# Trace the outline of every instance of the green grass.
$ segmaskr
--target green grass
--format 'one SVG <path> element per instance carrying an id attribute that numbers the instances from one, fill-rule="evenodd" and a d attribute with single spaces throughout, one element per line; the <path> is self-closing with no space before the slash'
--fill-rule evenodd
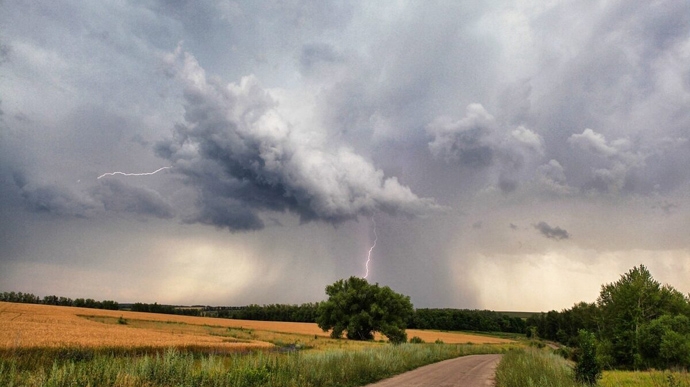
<path id="1" fill-rule="evenodd" d="M 548 351 L 533 349 L 520 349 L 511 351 L 504 355 L 497 369 L 496 376 L 496 387 L 580 387 L 583 386 L 575 381 L 572 368 L 564 359 Z"/>
<path id="2" fill-rule="evenodd" d="M 598 385 L 602 387 L 690 387 L 690 374 L 686 372 L 656 371 L 604 371 L 603 377 Z"/>
<path id="3" fill-rule="evenodd" d="M 0 386 L 60 387 L 65 386 L 120 386 L 124 387 L 185 386 L 233 387 L 252 386 L 298 387 L 360 386 L 431 363 L 463 355 L 493 353 L 501 352 L 506 347 L 471 345 L 404 344 L 395 346 L 389 345 L 352 350 L 336 350 L 283 353 L 261 351 L 243 354 L 211 354 L 189 350 L 184 351 L 169 349 L 162 353 L 134 352 L 130 353 L 72 349 L 43 353 L 39 350 L 23 353 L 13 353 L 7 352 L 0 354 Z M 51 363 L 47 362 L 51 352 L 54 356 Z"/>

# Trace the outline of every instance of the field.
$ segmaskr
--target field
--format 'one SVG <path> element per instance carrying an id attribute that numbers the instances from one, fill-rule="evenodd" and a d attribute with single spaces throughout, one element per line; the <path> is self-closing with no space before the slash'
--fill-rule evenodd
<path id="1" fill-rule="evenodd" d="M 108 386 L 291 386 L 359 386 L 430 363 L 468 354 L 500 353 L 514 346 L 509 340 L 458 333 L 410 330 L 409 337 L 418 336 L 429 344 L 405 344 L 393 346 L 382 341 L 364 342 L 330 338 L 314 324 L 236 320 L 26 304 L 0 303 L 0 385 L 31 386 L 103 385 Z M 447 344 L 432 344 L 437 338 Z"/>
<path id="2" fill-rule="evenodd" d="M 656 371 L 648 371 L 644 372 L 632 371 L 605 371 L 598 385 L 602 387 L 690 387 L 690 374 L 686 372 Z"/>
<path id="3" fill-rule="evenodd" d="M 277 343 L 295 343 L 313 347 L 320 342 L 329 342 L 328 332 L 323 332 L 316 324 L 238 320 L 120 311 L 115 311 L 43 305 L 6 303 L 0 301 L 0 348 L 35 347 L 62 347 L 67 346 L 90 347 L 170 347 L 199 346 L 241 350 L 273 346 Z M 408 330 L 408 337 L 418 336 L 428 343 L 439 339 L 446 343 L 498 344 L 511 342 L 510 340 L 451 332 Z"/>

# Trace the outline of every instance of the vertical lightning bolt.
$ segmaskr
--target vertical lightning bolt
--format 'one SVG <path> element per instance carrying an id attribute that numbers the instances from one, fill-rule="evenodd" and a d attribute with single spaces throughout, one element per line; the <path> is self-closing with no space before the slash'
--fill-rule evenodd
<path id="1" fill-rule="evenodd" d="M 372 221 L 375 238 L 374 242 L 370 249 L 369 249 L 365 266 L 366 270 L 365 275 L 362 277 L 366 280 L 369 274 L 369 265 L 371 258 L 371 254 L 376 245 L 378 237 L 377 236 L 375 219 L 372 215 L 371 221 Z"/>
<path id="2" fill-rule="evenodd" d="M 172 166 L 167 166 L 158 169 L 152 172 L 136 173 L 128 173 L 116 171 L 116 172 L 105 173 L 98 177 L 96 179 L 100 179 L 106 176 L 122 175 L 125 176 L 143 176 L 152 175 L 157 173 L 163 170 L 172 168 Z"/>

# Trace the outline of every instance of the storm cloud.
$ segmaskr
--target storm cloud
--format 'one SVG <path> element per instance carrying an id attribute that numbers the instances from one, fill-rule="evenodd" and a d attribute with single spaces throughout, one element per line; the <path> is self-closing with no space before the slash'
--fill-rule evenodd
<path id="1" fill-rule="evenodd" d="M 518 185 L 521 172 L 526 168 L 533 168 L 532 164 L 540 160 L 544 153 L 544 142 L 540 135 L 522 125 L 512 128 L 502 125 L 480 104 L 473 103 L 467 106 L 465 116 L 459 119 L 454 119 L 448 116 L 439 116 L 426 127 L 427 132 L 432 136 L 432 140 L 428 143 L 429 150 L 434 157 L 443 159 L 446 163 L 471 168 L 483 168 L 494 167 L 498 174 L 497 187 L 506 194 L 515 191 Z"/>
<path id="2" fill-rule="evenodd" d="M 689 274 L 690 164 L 690 4 L 687 0 L 606 2 L 538 1 L 444 2 L 268 1 L 140 2 L 4 2 L 0 10 L 0 126 L 0 280 L 7 290 L 118 300 L 183 304 L 298 303 L 322 299 L 324 285 L 363 272 L 363 258 L 372 244 L 374 218 L 379 238 L 371 259 L 371 279 L 411 296 L 415 306 L 537 310 L 563 309 L 579 301 L 593 301 L 601 283 L 611 282 L 633 265 L 646 264 L 659 280 L 682 289 Z M 113 171 L 147 172 L 167 167 L 156 175 L 98 177 Z"/>
<path id="3" fill-rule="evenodd" d="M 190 217 L 187 221 L 226 227 L 230 230 L 257 229 L 264 226 L 257 213 L 262 210 L 287 211 L 298 214 L 303 222 L 318 220 L 336 223 L 381 211 L 392 215 L 423 216 L 441 208 L 431 199 L 419 198 L 407 187 L 399 183 L 396 177 L 386 177 L 369 162 L 345 146 L 330 145 L 317 138 L 310 138 L 308 133 L 301 133 L 275 111 L 277 103 L 253 76 L 243 77 L 240 82 L 226 85 L 207 77 L 204 70 L 193 56 L 179 47 L 176 52 L 165 57 L 171 70 L 184 85 L 185 109 L 185 122 L 175 126 L 172 138 L 158 143 L 157 154 L 173 162 L 173 170 L 185 176 L 185 181 L 201 190 L 198 215 Z"/>

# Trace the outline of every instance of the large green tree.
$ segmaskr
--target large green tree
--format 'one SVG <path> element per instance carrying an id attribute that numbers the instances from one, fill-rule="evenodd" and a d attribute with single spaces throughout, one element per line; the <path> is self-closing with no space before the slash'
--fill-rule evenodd
<path id="1" fill-rule="evenodd" d="M 683 294 L 669 286 L 663 286 L 655 280 L 643 264 L 632 269 L 621 277 L 619 281 L 602 286 L 601 292 L 597 302 L 600 312 L 600 336 L 606 357 L 615 365 L 631 368 L 639 368 L 644 367 L 644 360 L 639 348 L 649 348 L 648 344 L 640 341 L 646 324 L 664 315 L 688 315 L 688 300 Z"/>
<path id="2" fill-rule="evenodd" d="M 345 331 L 348 338 L 358 340 L 372 340 L 375 332 L 379 332 L 387 337 L 393 343 L 405 342 L 407 338 L 405 331 L 407 319 L 415 312 L 408 296 L 401 295 L 393 291 L 387 286 L 381 287 L 377 284 L 370 284 L 364 279 L 356 277 L 351 277 L 346 280 L 341 279 L 326 287 L 326 294 L 330 297 L 319 305 L 317 319 L 318 326 L 325 331 L 332 330 L 331 337 L 340 338 Z"/>

